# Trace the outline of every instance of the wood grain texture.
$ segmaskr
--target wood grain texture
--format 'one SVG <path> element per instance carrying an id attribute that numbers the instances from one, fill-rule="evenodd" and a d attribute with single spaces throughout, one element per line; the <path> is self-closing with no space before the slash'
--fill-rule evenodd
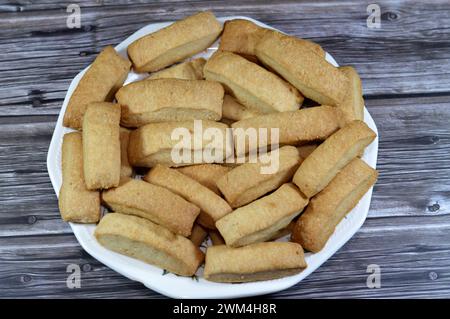
<path id="1" fill-rule="evenodd" d="M 410 216 L 433 216 L 450 214 L 450 160 L 448 155 L 450 151 L 450 133 L 448 129 L 450 118 L 449 96 L 384 99 L 370 99 L 365 102 L 378 127 L 380 138 L 378 162 L 379 179 L 375 187 L 369 217 Z M 52 233 L 71 233 L 70 228 L 60 220 L 56 198 L 49 180 L 45 163 L 49 144 L 56 120 L 55 116 L 24 117 L 11 117 L 6 124 L 0 119 L 0 212 L 0 236 L 22 236 L 27 234 L 40 235 Z"/>
<path id="2" fill-rule="evenodd" d="M 217 16 L 244 15 L 258 19 L 285 32 L 316 41 L 332 54 L 340 64 L 353 64 L 362 75 L 365 95 L 388 94 L 409 94 L 450 91 L 450 75 L 446 71 L 450 66 L 450 20 L 447 16 L 450 6 L 448 1 L 435 1 L 431 4 L 418 1 L 379 1 L 382 11 L 381 29 L 368 29 L 366 23 L 366 6 L 373 1 L 347 1 L 343 2 L 321 1 L 302 2 L 294 1 L 280 1 L 275 5 L 270 1 L 194 1 L 190 4 L 172 1 L 129 4 L 122 2 L 105 2 L 101 5 L 94 1 L 81 2 L 82 29 L 67 29 L 66 24 L 67 15 L 64 3 L 18 1 L 0 6 L 0 58 L 2 62 L 0 82 L 0 115 L 57 114 L 71 79 L 92 61 L 101 48 L 109 44 L 115 45 L 146 24 L 177 19 L 201 10 L 212 9 Z"/>
<path id="3" fill-rule="evenodd" d="M 370 217 L 406 216 L 410 215 L 427 216 L 450 214 L 450 132 L 448 128 L 450 121 L 449 95 L 429 98 L 424 97 L 407 99 L 402 98 L 367 100 L 366 104 L 378 127 L 380 138 L 377 168 L 380 172 L 379 180 L 375 186 Z"/>
<path id="4" fill-rule="evenodd" d="M 150 23 L 177 19 L 200 10 L 212 9 L 217 16 L 244 15 L 260 20 L 285 32 L 317 41 L 342 64 L 353 64 L 362 76 L 367 106 L 378 127 L 380 135 L 378 166 L 380 176 L 374 190 L 369 217 L 361 230 L 336 254 L 313 274 L 294 287 L 269 296 L 276 298 L 356 297 L 361 298 L 392 297 L 450 297 L 450 156 L 450 49 L 449 1 L 377 1 L 382 11 L 381 29 L 368 29 L 366 25 L 366 7 L 371 1 L 238 1 L 170 0 L 145 3 L 125 1 L 6 1 L 0 1 L 0 134 L 0 297 L 58 297 L 112 298 L 117 297 L 158 298 L 162 296 L 116 273 L 98 262 L 82 250 L 67 224 L 61 221 L 54 192 L 47 173 L 46 162 L 47 151 L 58 113 L 70 82 L 77 73 L 90 63 L 105 45 L 118 43 L 138 29 Z M 82 11 L 82 29 L 67 29 L 67 3 L 79 3 Z M 382 289 L 368 289 L 366 285 L 368 264 L 380 264 L 382 273 Z M 66 267 L 72 263 L 80 265 L 82 270 L 82 289 L 68 289 Z"/>

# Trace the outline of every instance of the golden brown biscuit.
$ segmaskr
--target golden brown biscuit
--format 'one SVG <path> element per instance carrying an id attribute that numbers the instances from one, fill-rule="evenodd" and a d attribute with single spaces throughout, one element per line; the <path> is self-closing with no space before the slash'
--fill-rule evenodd
<path id="1" fill-rule="evenodd" d="M 249 109 L 241 104 L 228 94 L 224 95 L 222 110 L 222 117 L 235 121 L 237 121 L 257 116 L 263 114 L 253 109 Z"/>
<path id="2" fill-rule="evenodd" d="M 211 242 L 213 246 L 224 245 L 225 243 L 224 239 L 223 238 L 219 232 L 214 230 L 210 230 L 208 233 L 211 240 Z"/>
<path id="3" fill-rule="evenodd" d="M 176 22 L 162 29 L 141 38 L 129 45 L 128 50 L 128 54 L 133 63 L 133 67 L 136 72 L 151 72 L 156 71 L 175 63 L 202 51 L 210 46 L 220 34 L 222 30 L 222 25 L 215 17 L 212 12 L 207 11 L 198 13 Z"/>
<path id="4" fill-rule="evenodd" d="M 173 232 L 186 237 L 190 235 L 193 224 L 200 211 L 198 207 L 165 188 L 135 179 L 130 179 L 123 182 L 119 187 L 102 192 L 102 198 L 103 202 L 114 211 L 120 213 L 139 216 L 151 220 L 151 221 L 167 228 Z"/>
<path id="5" fill-rule="evenodd" d="M 232 210 L 226 201 L 209 189 L 187 176 L 173 169 L 159 165 L 153 168 L 145 175 L 144 179 L 150 183 L 164 187 L 181 196 L 187 200 L 198 206 L 202 210 L 197 221 L 203 226 L 211 229 L 215 228 L 215 222 L 232 211 Z"/>
<path id="6" fill-rule="evenodd" d="M 176 168 L 176 170 L 191 178 L 195 180 L 204 186 L 208 188 L 220 196 L 220 192 L 216 185 L 216 181 L 232 169 L 231 167 L 222 165 L 214 164 L 200 164 L 198 165 L 194 165 Z"/>
<path id="7" fill-rule="evenodd" d="M 323 248 L 339 223 L 343 219 L 345 215 L 353 209 L 362 197 L 376 181 L 378 173 L 359 158 L 355 158 L 337 174 L 335 178 L 319 193 L 312 199 L 306 210 L 300 217 L 295 225 L 292 236 L 292 240 L 299 243 L 306 249 L 313 252 L 318 252 Z"/>
<path id="8" fill-rule="evenodd" d="M 285 183 L 291 180 L 292 177 L 302 160 L 296 148 L 292 146 L 284 146 L 277 150 L 269 153 L 268 155 L 278 159 L 278 168 L 275 173 L 267 174 L 263 174 L 260 168 L 269 165 L 263 162 L 253 163 L 247 162 L 234 168 L 217 181 L 217 186 L 225 197 L 230 205 L 234 208 L 245 205 L 273 190 Z"/>
<path id="9" fill-rule="evenodd" d="M 235 151 L 237 155 L 242 155 L 259 147 L 265 145 L 271 145 L 273 141 L 283 145 L 295 145 L 324 140 L 339 129 L 339 118 L 334 107 L 326 106 L 320 106 L 289 112 L 284 112 L 261 115 L 236 122 L 232 124 L 235 146 Z M 267 134 L 258 135 L 257 143 L 250 144 L 246 133 L 248 129 L 253 130 L 263 129 L 267 128 Z M 272 129 L 278 129 L 279 140 L 272 138 Z"/>
<path id="10" fill-rule="evenodd" d="M 133 166 L 150 167 L 160 164 L 168 166 L 183 166 L 208 162 L 221 162 L 229 156 L 230 149 L 232 152 L 232 140 L 227 131 L 228 126 L 222 123 L 204 120 L 200 122 L 191 121 L 175 122 L 154 123 L 143 126 L 131 133 L 128 151 L 129 161 Z M 208 129 L 217 130 L 221 132 L 221 140 L 216 143 L 212 143 L 209 138 L 195 136 L 195 129 L 201 125 L 204 133 Z M 204 157 L 205 153 L 213 153 L 213 158 L 208 159 Z M 183 141 L 190 145 L 185 145 Z M 176 135 L 177 132 L 182 135 Z M 217 157 L 216 161 L 213 160 Z"/>
<path id="11" fill-rule="evenodd" d="M 216 226 L 228 246 L 235 247 L 243 246 L 255 243 L 269 240 L 280 230 L 284 228 L 298 215 L 308 203 L 308 199 L 300 192 L 296 186 L 291 183 L 286 183 L 274 192 L 251 203 L 235 210 L 217 221 Z"/>
<path id="12" fill-rule="evenodd" d="M 194 225 L 192 229 L 191 234 L 189 237 L 189 239 L 193 242 L 195 246 L 200 246 L 203 242 L 206 237 L 207 237 L 208 233 L 203 227 L 196 223 L 194 223 Z"/>
<path id="13" fill-rule="evenodd" d="M 276 75 L 236 54 L 224 51 L 218 51 L 208 60 L 204 68 L 204 75 L 206 79 L 219 82 L 223 84 L 227 92 L 232 94 L 242 104 L 251 109 L 264 113 L 291 111 L 298 109 L 303 101 L 301 94 L 292 86 Z"/>
<path id="14" fill-rule="evenodd" d="M 120 134 L 121 156 L 121 166 L 120 175 L 121 179 L 124 178 L 131 177 L 133 174 L 133 169 L 128 160 L 128 152 L 129 138 L 130 132 L 127 128 L 120 127 Z"/>
<path id="15" fill-rule="evenodd" d="M 342 102 L 337 105 L 342 112 L 342 116 L 344 123 L 348 123 L 354 120 L 364 120 L 364 102 L 361 81 L 358 74 L 354 68 L 350 66 L 342 66 L 344 67 L 339 67 L 339 71 L 346 75 L 349 80 L 349 88 L 346 95 Z"/>
<path id="16" fill-rule="evenodd" d="M 191 61 L 181 63 L 171 67 L 162 70 L 157 72 L 151 73 L 147 79 L 174 78 L 189 80 L 203 80 L 203 68 L 206 61 L 204 58 L 199 58 Z"/>
<path id="17" fill-rule="evenodd" d="M 78 132 L 64 134 L 62 148 L 62 185 L 59 192 L 59 209 L 63 220 L 68 222 L 83 223 L 95 223 L 99 221 L 101 212 L 100 207 L 100 196 L 98 191 L 91 191 L 86 188 L 84 180 L 83 165 L 82 134 Z"/>
<path id="18" fill-rule="evenodd" d="M 284 35 L 278 32 L 268 32 L 264 36 L 258 43 L 255 49 L 258 59 L 275 71 L 295 87 L 305 96 L 321 104 L 335 106 L 342 102 L 346 94 L 349 81 L 346 76 L 311 49 L 298 41 L 292 37 Z"/>
<path id="19" fill-rule="evenodd" d="M 225 22 L 220 44 L 219 50 L 230 51 L 239 54 L 252 61 L 257 61 L 255 50 L 256 45 L 264 36 L 267 32 L 279 32 L 261 27 L 250 21 L 242 19 L 233 19 Z M 291 37 L 297 42 L 309 48 L 317 54 L 325 58 L 325 52 L 321 46 L 311 41 L 306 40 L 294 37 Z"/>
<path id="20" fill-rule="evenodd" d="M 82 118 L 89 103 L 96 102 L 108 102 L 112 101 L 116 92 L 127 78 L 131 65 L 130 61 L 117 53 L 113 47 L 107 46 L 97 57 L 89 68 L 80 80 L 71 97 L 64 115 L 63 126 L 70 127 L 76 129 L 81 129 L 82 123 Z"/>
<path id="21" fill-rule="evenodd" d="M 353 121 L 332 135 L 314 150 L 301 164 L 294 176 L 293 181 L 307 197 L 311 197 L 321 191 L 335 177 L 337 173 L 353 159 L 357 156 L 375 139 L 376 135 L 364 122 L 358 121 Z"/>
<path id="22" fill-rule="evenodd" d="M 88 189 L 106 189 L 118 186 L 120 181 L 121 173 L 121 154 L 120 131 L 120 105 L 106 102 L 94 103 L 89 104 L 83 118 L 83 152 L 84 174 L 86 185 Z"/>
<path id="23" fill-rule="evenodd" d="M 148 220 L 134 216 L 126 215 L 118 213 L 108 213 L 100 222 L 96 228 L 94 234 L 99 243 L 108 249 L 148 263 L 164 269 L 181 276 L 193 276 L 202 263 L 204 259 L 204 253 L 188 239 L 175 234 L 164 228 Z"/>
<path id="24" fill-rule="evenodd" d="M 123 105 L 122 112 L 121 125 L 128 127 L 139 127 L 149 123 L 170 121 L 203 120 L 209 120 L 218 121 L 222 116 L 222 108 L 224 92 L 223 88 L 219 83 L 215 82 L 200 80 L 160 79 L 153 80 L 144 80 L 131 83 L 121 88 L 116 94 L 116 98 L 119 104 Z"/>
<path id="25" fill-rule="evenodd" d="M 296 243 L 286 242 L 264 242 L 238 248 L 232 248 L 224 245 L 208 247 L 206 254 L 204 276 L 206 280 L 218 282 L 247 282 L 276 279 L 296 274 L 300 272 L 307 267 L 302 247 Z"/>

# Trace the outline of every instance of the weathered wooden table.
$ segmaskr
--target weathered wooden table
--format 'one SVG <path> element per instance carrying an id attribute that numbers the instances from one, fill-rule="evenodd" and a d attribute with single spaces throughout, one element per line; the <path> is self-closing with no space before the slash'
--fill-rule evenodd
<path id="1" fill-rule="evenodd" d="M 81 3 L 81 29 L 69 29 L 66 25 L 68 4 L 76 1 L 16 1 L 0 1 L 0 297 L 77 297 L 94 298 L 119 297 L 160 298 L 161 296 L 105 267 L 82 250 L 73 235 L 69 226 L 60 219 L 56 198 L 47 173 L 46 155 L 57 116 L 70 81 L 83 68 L 91 62 L 103 46 L 110 44 L 115 45 L 141 27 L 150 23 L 177 19 L 200 10 L 212 9 L 217 16 L 243 15 L 258 19 L 285 32 L 316 41 L 332 54 L 341 65 L 353 64 L 362 76 L 367 108 L 377 123 L 380 135 L 378 166 L 380 177 L 375 187 L 369 217 L 359 232 L 332 258 L 300 284 L 269 297 L 450 297 L 450 5 L 449 1 L 376 1 L 381 9 L 381 28 L 369 28 L 367 24 L 367 5 L 375 1 L 234 1 L 153 1 L 146 4 L 133 4 L 126 1 L 87 1 Z M 66 284 L 68 264 L 78 264 L 81 268 L 81 288 L 69 289 Z M 380 265 L 381 273 L 381 288 L 367 288 L 368 267 L 372 264 Z"/>

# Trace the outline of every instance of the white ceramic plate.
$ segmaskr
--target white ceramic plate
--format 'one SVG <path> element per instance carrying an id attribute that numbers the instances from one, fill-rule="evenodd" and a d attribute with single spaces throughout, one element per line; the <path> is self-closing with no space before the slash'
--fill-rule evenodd
<path id="1" fill-rule="evenodd" d="M 95 225 L 87 225 L 70 223 L 75 236 L 83 248 L 92 256 L 107 266 L 130 279 L 141 282 L 147 287 L 164 295 L 176 298 L 232 298 L 259 295 L 271 293 L 286 289 L 298 283 L 314 271 L 350 239 L 362 225 L 366 218 L 371 201 L 372 189 L 370 189 L 356 206 L 338 226 L 335 232 L 326 245 L 318 254 L 306 253 L 307 268 L 299 274 L 275 280 L 240 284 L 225 284 L 206 281 L 202 278 L 203 267 L 196 273 L 196 278 L 182 277 L 171 274 L 164 274 L 162 269 L 108 250 L 104 248 L 98 243 L 93 235 Z M 85 72 L 87 68 L 75 77 L 71 83 L 62 106 L 48 152 L 47 163 L 49 175 L 57 196 L 62 183 L 61 166 L 61 150 L 63 135 L 72 130 L 62 126 L 63 116 L 69 100 L 80 79 Z M 151 24 L 139 30 L 115 47 L 118 52 L 126 57 L 126 47 L 137 39 L 145 35 L 157 31 L 173 22 Z M 378 148 L 378 137 L 365 151 L 363 158 L 369 165 L 375 168 L 376 164 Z M 272 28 L 258 21 L 246 17 L 234 16 L 230 17 L 218 18 L 222 22 L 237 18 L 249 20 L 263 27 Z M 376 126 L 366 108 L 364 114 L 367 125 L 378 134 Z M 218 41 L 204 52 L 195 56 L 208 58 L 218 47 Z M 127 78 L 126 83 L 142 79 L 142 75 L 131 72 Z M 338 66 L 335 60 L 327 52 L 326 59 L 334 65 Z"/>

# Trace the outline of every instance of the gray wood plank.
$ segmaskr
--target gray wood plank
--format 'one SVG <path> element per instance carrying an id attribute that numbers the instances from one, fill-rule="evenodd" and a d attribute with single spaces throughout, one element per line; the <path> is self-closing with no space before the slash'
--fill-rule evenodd
<path id="1" fill-rule="evenodd" d="M 2 0 L 0 3 L 0 12 L 21 12 L 28 11 L 51 10 L 66 10 L 68 4 L 78 4 L 81 8 L 102 7 L 104 8 L 117 6 L 122 7 L 132 5 L 141 4 L 143 1 L 134 1 L 122 0 L 118 1 L 110 0 L 104 0 L 100 1 L 92 0 L 80 0 L 65 2 L 50 0 L 31 1 L 27 0 Z M 169 2 L 175 4 L 194 5 L 200 1 L 197 0 L 151 0 L 156 3 Z"/>
<path id="2" fill-rule="evenodd" d="M 378 126 L 380 137 L 378 165 L 380 176 L 374 190 L 369 218 L 376 217 L 403 216 L 425 216 L 448 215 L 450 211 L 450 164 L 448 155 L 450 150 L 450 133 L 447 126 L 450 121 L 450 110 L 448 96 L 367 100 L 366 104 Z M 71 232 L 70 228 L 60 220 L 56 197 L 47 174 L 46 161 L 48 147 L 56 120 L 56 116 L 45 116 L 25 117 L 14 117 L 0 118 L 0 203 L 0 236 L 54 234 Z"/>
<path id="3" fill-rule="evenodd" d="M 410 217 L 376 218 L 367 220 L 362 229 L 340 250 L 315 272 L 294 287 L 269 296 L 276 298 L 373 298 L 377 297 L 410 298 L 450 297 L 450 222 L 443 216 L 436 217 Z M 139 298 L 156 298 L 163 297 L 138 283 L 127 279 L 104 266 L 88 255 L 80 248 L 73 236 L 68 234 L 55 236 L 35 236 L 0 238 L 0 289 L 3 297 L 32 297 L 36 296 L 58 298 L 82 297 L 87 298 L 120 298 L 124 296 Z M 72 263 L 78 264 L 82 268 L 80 289 L 68 289 L 66 285 L 66 266 Z M 381 289 L 368 289 L 366 285 L 367 275 L 367 267 L 370 263 L 381 266 Z"/>
<path id="4" fill-rule="evenodd" d="M 83 68 L 88 65 L 105 45 L 118 43 L 142 26 L 150 23 L 177 19 L 199 10 L 212 9 L 218 16 L 233 15 L 245 15 L 258 19 L 291 34 L 312 39 L 323 45 L 342 64 L 354 64 L 361 74 L 366 95 L 371 96 L 379 94 L 412 94 L 429 92 L 448 92 L 450 87 L 450 75 L 446 71 L 450 65 L 450 21 L 446 14 L 450 9 L 450 3 L 446 1 L 435 1 L 431 4 L 418 2 L 402 1 L 391 2 L 387 1 L 378 2 L 382 9 L 382 28 L 377 30 L 366 28 L 366 5 L 372 1 L 320 2 L 303 2 L 281 1 L 275 5 L 269 1 L 258 2 L 233 0 L 228 2 L 216 1 L 194 1 L 191 6 L 170 2 L 153 2 L 144 4 L 126 5 L 117 4 L 98 7 L 90 1 L 82 9 L 82 28 L 78 30 L 65 28 L 67 13 L 58 5 L 36 2 L 12 2 L 9 6 L 17 6 L 23 9 L 6 9 L 0 13 L 0 59 L 3 63 L 0 67 L 0 115 L 57 114 L 71 79 Z"/>
<path id="5" fill-rule="evenodd" d="M 450 132 L 448 128 L 450 121 L 450 108 L 449 95 L 429 98 L 424 97 L 404 99 L 385 99 L 367 100 L 366 104 L 378 127 L 380 141 L 377 168 L 380 172 L 380 177 L 375 187 L 372 202 L 373 203 L 370 217 L 420 215 L 450 214 L 450 165 L 449 160 L 450 144 Z"/>
<path id="6" fill-rule="evenodd" d="M 450 296 L 450 281 L 449 262 L 450 252 L 447 240 L 449 223 L 446 217 L 403 217 L 401 218 L 382 218 L 368 219 L 361 230 L 336 254 L 306 280 L 288 290 L 278 293 L 274 297 L 291 298 L 305 297 L 313 298 L 446 298 Z M 368 289 L 366 283 L 368 274 L 366 267 L 371 264 L 379 265 L 381 270 L 381 289 Z"/>
<path id="7" fill-rule="evenodd" d="M 0 236 L 8 236 L 30 234 L 54 234 L 71 232 L 70 227 L 60 219 L 56 197 L 47 173 L 46 160 L 48 148 L 56 120 L 56 116 L 47 116 L 45 117 L 13 117 L 0 119 L 0 164 L 1 168 L 0 179 Z"/>

